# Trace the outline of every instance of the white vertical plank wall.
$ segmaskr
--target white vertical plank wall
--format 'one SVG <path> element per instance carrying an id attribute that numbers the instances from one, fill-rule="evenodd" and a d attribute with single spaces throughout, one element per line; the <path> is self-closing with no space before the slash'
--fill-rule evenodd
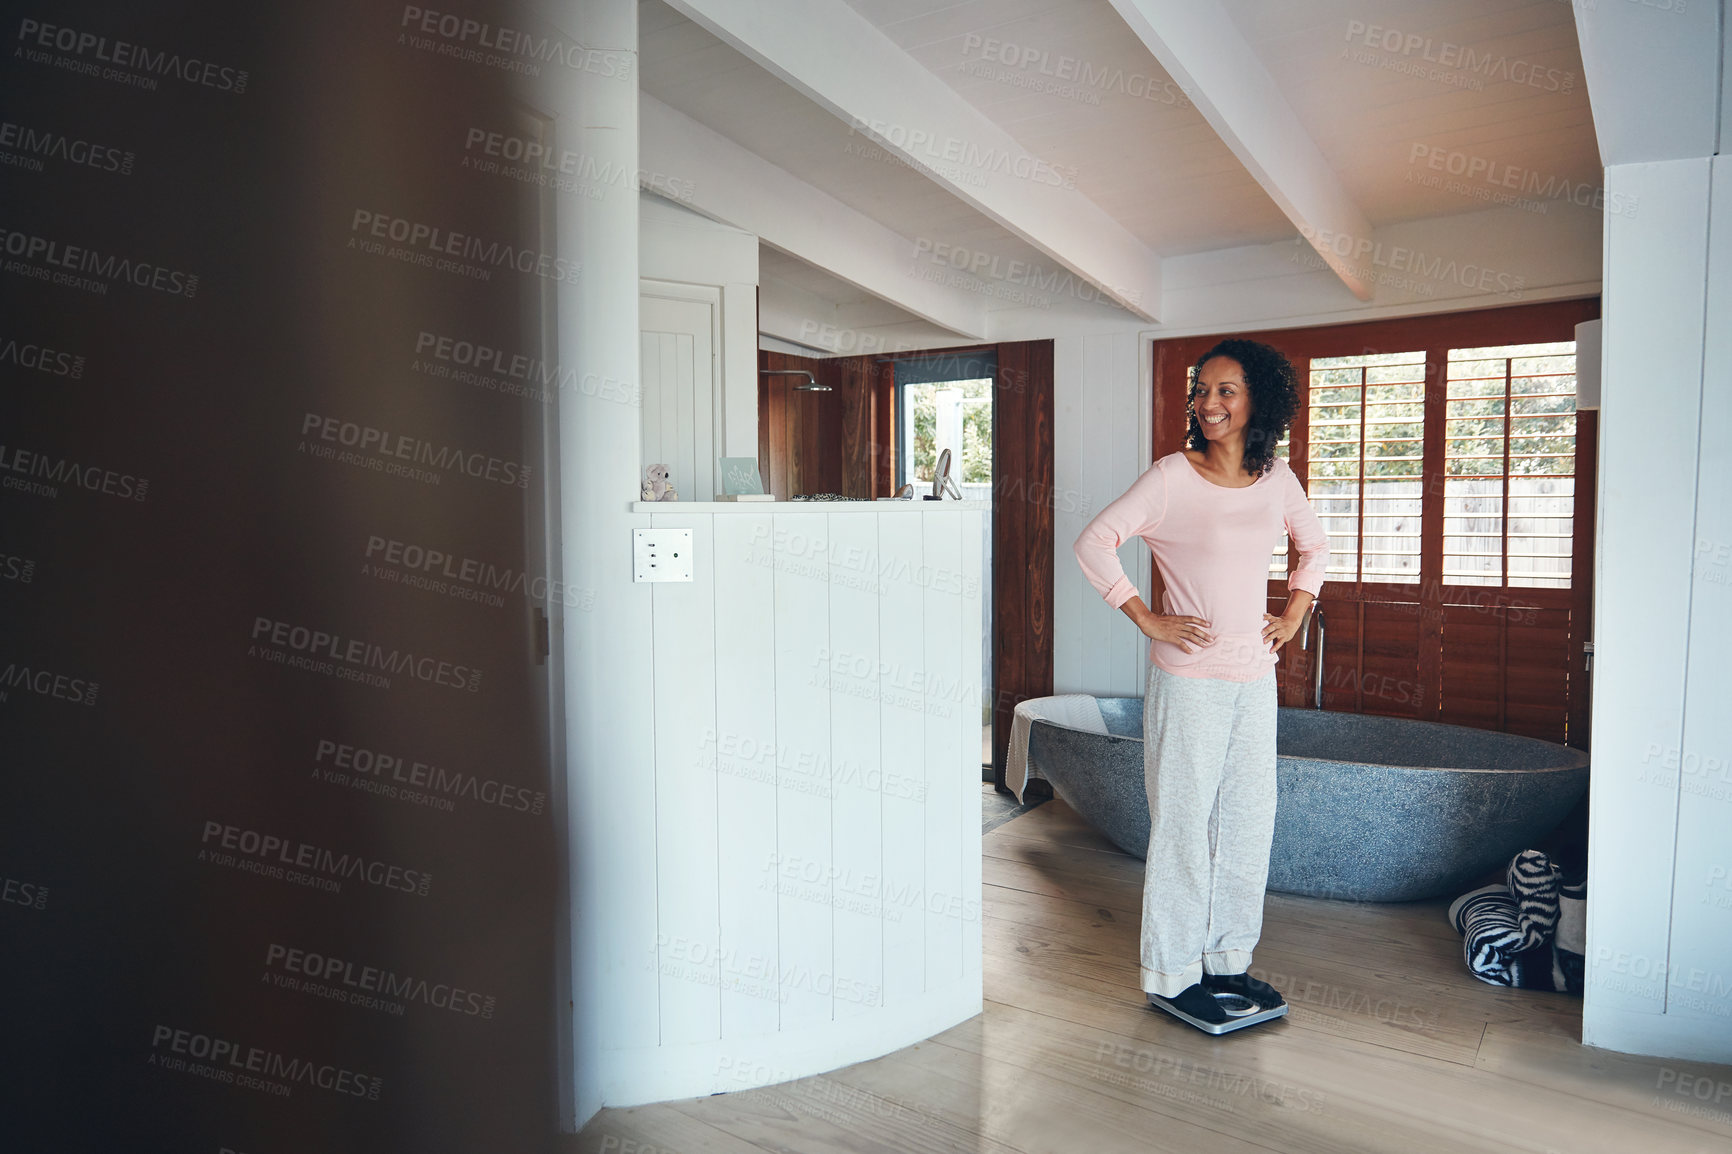
<path id="1" fill-rule="evenodd" d="M 958 645 L 963 670 L 980 670 L 980 662 L 966 659 L 969 645 L 978 650 L 984 623 L 984 599 L 990 577 L 984 565 L 986 517 L 964 514 L 960 516 L 961 559 L 959 573 L 963 602 L 959 620 L 975 627 L 964 626 Z M 960 890 L 956 907 L 962 928 L 962 988 L 981 989 L 983 969 L 982 856 L 966 836 L 957 843 L 961 861 Z M 963 765 L 977 760 L 978 727 L 982 711 L 984 684 L 966 685 L 957 702 L 962 747 L 958 757 Z M 972 778 L 958 778 L 961 805 L 957 828 L 964 831 L 981 829 L 983 791 L 973 787 Z"/>
<path id="2" fill-rule="evenodd" d="M 656 958 L 657 1042 L 611 1054 L 610 1105 L 627 1105 L 785 1081 L 877 1056 L 931 1036 L 978 1013 L 982 1005 L 979 741 L 983 506 L 976 504 L 835 508 L 778 502 L 749 507 L 693 502 L 667 512 L 639 503 L 654 528 L 690 528 L 693 535 L 694 581 L 653 585 Z"/>
<path id="3" fill-rule="evenodd" d="M 894 670 L 918 670 L 924 660 L 925 608 L 916 573 L 925 563 L 921 516 L 881 517 L 879 536 L 884 575 L 879 588 L 879 626 L 880 664 L 876 682 L 880 704 L 881 751 L 886 771 L 898 774 L 910 787 L 906 790 L 887 790 L 882 794 L 885 911 L 883 965 L 886 1005 L 906 1005 L 916 1002 L 925 989 L 925 918 L 907 910 L 904 895 L 918 890 L 927 874 L 924 812 L 932 791 L 927 774 L 924 722 L 918 699 L 897 688 Z"/>
<path id="4" fill-rule="evenodd" d="M 690 528 L 693 537 L 694 583 L 660 583 L 652 586 L 653 614 L 655 772 L 659 1006 L 660 1039 L 663 1045 L 713 1040 L 720 1038 L 719 894 L 715 870 L 687 879 L 680 871 L 692 857 L 714 858 L 717 853 L 717 777 L 706 756 L 716 721 L 716 641 L 713 569 L 715 554 L 710 517 L 656 516 L 653 528 Z"/>
<path id="5" fill-rule="evenodd" d="M 875 671 L 879 662 L 878 596 L 875 585 L 879 517 L 866 511 L 829 513 L 829 652 L 819 677 L 830 689 L 831 732 L 829 797 L 835 813 L 846 815 L 846 820 L 832 822 L 835 859 L 837 863 L 834 923 L 835 978 L 831 990 L 834 1017 L 841 1019 L 869 1013 L 883 1001 L 883 774 L 879 708 L 875 685 L 854 675 L 856 670 Z"/>
<path id="6" fill-rule="evenodd" d="M 1732 838 L 1732 742 L 1727 739 L 1725 708 L 1732 699 L 1732 672 L 1727 665 L 1724 641 L 1732 636 L 1732 326 L 1725 322 L 1732 313 L 1732 157 L 1718 156 L 1712 160 L 1706 317 L 1720 318 L 1705 331 L 1691 570 L 1690 633 L 1678 774 L 1681 788 L 1674 883 L 1670 987 L 1666 1013 L 1690 1019 L 1697 1033 L 1719 1038 L 1709 1053 L 1716 1062 L 1732 1059 L 1732 1038 L 1727 1038 L 1726 1017 L 1732 1008 Z"/>
<path id="7" fill-rule="evenodd" d="M 778 976 L 782 987 L 780 1025 L 784 1029 L 830 1020 L 832 1008 L 827 985 L 833 978 L 833 907 L 836 884 L 832 868 L 832 817 L 829 799 L 812 793 L 816 759 L 830 755 L 830 696 L 821 677 L 829 647 L 829 584 L 825 561 L 827 516 L 819 512 L 775 514 L 774 628 L 776 659 L 776 717 L 777 841 L 766 861 L 778 891 Z"/>
<path id="8" fill-rule="evenodd" d="M 774 873 L 766 873 L 768 847 L 775 846 L 777 825 L 775 671 L 774 636 L 768 627 L 774 612 L 772 518 L 768 513 L 707 518 L 714 522 L 715 734 L 709 752 L 716 776 L 717 875 L 719 896 L 722 1037 L 742 1037 L 773 1034 L 779 1025 L 779 987 L 768 969 L 776 956 L 777 902 Z"/>
<path id="9" fill-rule="evenodd" d="M 1689 614 L 1697 444 L 1694 436 L 1677 438 L 1661 453 L 1641 434 L 1645 416 L 1660 412 L 1684 414 L 1687 422 L 1700 410 L 1709 166 L 1705 159 L 1608 168 L 1607 191 L 1640 198 L 1641 216 L 1632 222 L 1614 215 L 1607 220 L 1606 263 L 1608 282 L 1602 363 L 1593 709 L 1587 986 L 1584 1003 L 1585 1040 L 1594 1041 L 1598 1017 L 1665 1014 L 1671 905 L 1663 896 L 1672 891 L 1679 801 L 1675 783 L 1668 787 L 1664 753 L 1681 745 L 1690 635 Z M 1641 829 L 1640 853 L 1608 831 L 1621 825 Z"/>
<path id="10" fill-rule="evenodd" d="M 1078 535 L 1099 510 L 1123 493 L 1149 465 L 1147 420 L 1150 409 L 1141 338 L 1133 331 L 1056 339 L 1054 373 L 1054 692 L 1140 697 L 1146 670 L 1146 644 L 1118 611 L 1110 609 L 1083 576 L 1071 551 Z M 1146 547 L 1137 541 L 1121 547 L 1120 556 L 1126 572 L 1147 601 L 1150 559 Z"/>
<path id="11" fill-rule="evenodd" d="M 924 887 L 904 908 L 904 916 L 926 918 L 926 988 L 954 987 L 962 977 L 961 848 L 950 832 L 960 827 L 963 779 L 957 768 L 969 760 L 960 741 L 958 717 L 973 712 L 962 703 L 964 678 L 972 679 L 979 666 L 978 647 L 970 660 L 964 660 L 960 646 L 963 629 L 960 581 L 962 513 L 936 512 L 922 514 L 925 565 L 919 570 L 925 619 L 924 656 L 916 675 L 903 676 L 904 692 L 919 693 L 925 706 L 924 727 L 928 784 L 925 814 L 927 858 Z M 978 748 L 978 715 L 974 714 L 975 744 Z M 967 787 L 978 796 L 980 789 L 977 781 Z"/>

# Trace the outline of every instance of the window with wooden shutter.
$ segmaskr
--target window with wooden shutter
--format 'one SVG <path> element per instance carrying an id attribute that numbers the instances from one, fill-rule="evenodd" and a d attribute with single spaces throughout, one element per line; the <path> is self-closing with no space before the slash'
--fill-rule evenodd
<path id="1" fill-rule="evenodd" d="M 1449 349 L 1448 357 L 1442 581 L 1446 584 L 1568 589 L 1571 572 L 1575 460 L 1575 343 L 1560 343 Z"/>
<path id="2" fill-rule="evenodd" d="M 1329 617 L 1323 676 L 1324 708 L 1406 716 L 1515 732 L 1586 747 L 1588 693 L 1582 646 L 1591 636 L 1595 413 L 1575 411 L 1574 325 L 1599 315 L 1598 301 L 1589 299 L 1310 328 L 1233 335 L 1271 344 L 1289 357 L 1299 376 L 1302 403 L 1282 451 L 1331 537 L 1332 555 L 1319 603 Z M 1190 368 L 1220 337 L 1202 336 L 1154 342 L 1154 457 L 1182 447 Z M 1288 705 L 1311 704 L 1314 654 L 1293 643 L 1280 654 L 1281 698 Z M 1279 613 L 1285 604 L 1292 545 L 1283 541 L 1270 561 L 1268 610 Z"/>
<path id="3" fill-rule="evenodd" d="M 1332 542 L 1328 578 L 1356 582 L 1415 584 L 1420 580 L 1420 542 L 1423 495 L 1423 454 L 1425 351 L 1312 358 L 1309 363 L 1309 389 L 1307 411 L 1309 497 Z"/>

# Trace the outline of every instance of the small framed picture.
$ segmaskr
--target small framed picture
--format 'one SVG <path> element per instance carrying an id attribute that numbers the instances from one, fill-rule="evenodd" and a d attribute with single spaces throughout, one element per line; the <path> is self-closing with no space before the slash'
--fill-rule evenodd
<path id="1" fill-rule="evenodd" d="M 744 457 L 730 458 L 724 457 L 718 459 L 724 495 L 763 495 L 764 491 L 756 457 Z"/>

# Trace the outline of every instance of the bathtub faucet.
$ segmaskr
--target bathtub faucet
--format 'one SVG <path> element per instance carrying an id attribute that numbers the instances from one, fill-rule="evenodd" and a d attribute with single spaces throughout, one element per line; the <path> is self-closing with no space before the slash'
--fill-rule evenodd
<path id="1" fill-rule="evenodd" d="M 1323 665 L 1326 629 L 1325 616 L 1320 606 L 1314 603 L 1311 610 L 1311 618 L 1315 623 L 1317 638 L 1317 644 L 1314 659 L 1314 709 L 1321 710 L 1323 706 Z M 1301 636 L 1301 649 L 1309 649 L 1308 642 L 1312 623 L 1309 619 L 1303 628 Z"/>

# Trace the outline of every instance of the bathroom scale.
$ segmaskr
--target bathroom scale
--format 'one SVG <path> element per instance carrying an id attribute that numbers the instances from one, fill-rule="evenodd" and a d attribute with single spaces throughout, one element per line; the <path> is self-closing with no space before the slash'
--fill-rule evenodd
<path id="1" fill-rule="evenodd" d="M 1219 1023 L 1206 1022 L 1184 1012 L 1168 1002 L 1153 995 L 1148 995 L 1149 1004 L 1208 1034 L 1221 1035 L 1263 1023 L 1287 1015 L 1288 1004 L 1266 1009 L 1242 995 L 1225 991 L 1213 993 L 1217 1003 L 1227 1015 L 1227 1020 Z"/>

